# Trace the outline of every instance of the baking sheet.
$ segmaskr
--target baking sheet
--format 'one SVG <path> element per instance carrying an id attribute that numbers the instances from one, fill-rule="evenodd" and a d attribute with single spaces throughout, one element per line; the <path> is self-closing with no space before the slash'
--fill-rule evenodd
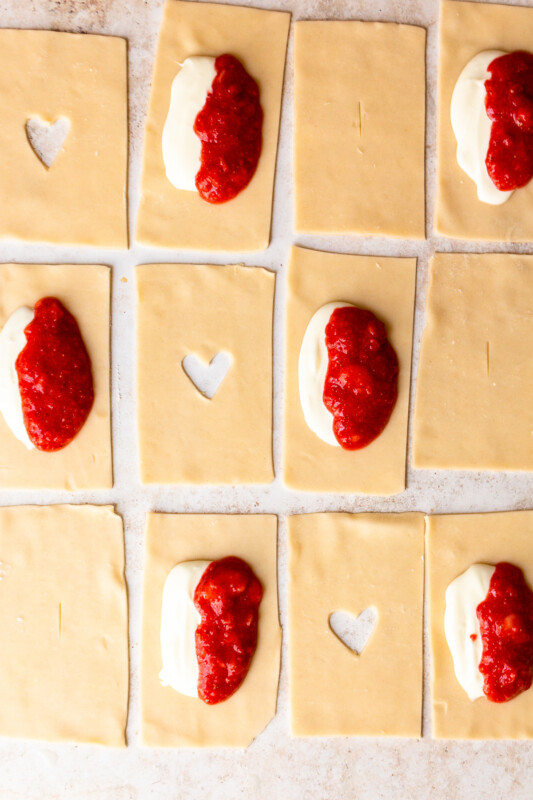
<path id="1" fill-rule="evenodd" d="M 532 506 L 533 474 L 408 471 L 408 490 L 396 497 L 383 498 L 295 493 L 284 489 L 280 480 L 284 333 L 285 274 L 289 247 L 293 242 L 318 249 L 366 254 L 415 256 L 419 259 L 414 341 L 413 388 L 424 315 L 428 259 L 435 250 L 533 252 L 532 245 L 482 245 L 429 237 L 425 242 L 356 237 L 295 237 L 292 230 L 292 30 L 286 74 L 276 185 L 272 243 L 267 251 L 254 255 L 239 253 L 217 256 L 134 247 L 127 252 L 17 244 L 0 244 L 0 260 L 45 263 L 101 263 L 113 265 L 112 389 L 115 489 L 71 495 L 63 492 L 0 492 L 0 505 L 68 502 L 113 503 L 125 520 L 130 616 L 131 686 L 128 731 L 129 747 L 123 751 L 87 746 L 0 741 L 0 800 L 70 799 L 147 800 L 182 798 L 277 800 L 366 798 L 441 799 L 491 797 L 530 798 L 533 778 L 533 742 L 435 742 L 429 738 L 429 684 L 424 689 L 424 738 L 418 742 L 389 739 L 336 739 L 292 740 L 288 733 L 287 641 L 284 645 L 277 717 L 247 751 L 149 750 L 140 746 L 139 674 L 144 517 L 148 510 L 182 512 L 279 513 L 279 583 L 281 622 L 287 622 L 287 514 L 331 510 L 458 512 L 520 509 Z M 135 264 L 157 262 L 242 263 L 267 267 L 278 272 L 275 313 L 274 450 L 277 479 L 268 487 L 215 488 L 140 487 L 135 422 Z M 0 26 L 51 29 L 119 35 L 129 40 L 130 165 L 129 170 L 130 228 L 133 232 L 139 194 L 143 130 L 162 0 L 0 0 Z M 427 224 L 431 232 L 435 187 L 435 124 L 438 0 L 255 0 L 253 6 L 293 11 L 293 19 L 370 19 L 420 24 L 427 28 Z M 428 648 L 424 673 L 428 676 Z M 533 5 L 531 0 L 514 4 Z"/>

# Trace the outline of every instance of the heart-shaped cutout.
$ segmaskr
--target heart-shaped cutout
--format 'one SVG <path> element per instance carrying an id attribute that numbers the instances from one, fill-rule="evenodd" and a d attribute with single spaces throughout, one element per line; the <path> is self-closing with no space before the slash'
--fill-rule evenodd
<path id="1" fill-rule="evenodd" d="M 377 624 L 378 616 L 377 609 L 371 606 L 366 609 L 357 617 L 349 612 L 343 610 L 339 610 L 331 613 L 328 620 L 329 626 L 332 632 L 344 646 L 357 655 L 361 655 L 367 644 Z"/>
<path id="2" fill-rule="evenodd" d="M 182 367 L 184 371 L 199 392 L 208 399 L 212 399 L 226 376 L 232 364 L 232 355 L 224 351 L 220 351 L 211 360 L 208 364 L 199 358 L 194 354 L 190 354 L 185 357 L 182 362 Z"/>
<path id="3" fill-rule="evenodd" d="M 61 150 L 70 129 L 70 121 L 64 117 L 60 117 L 51 123 L 38 116 L 34 116 L 26 121 L 26 134 L 30 145 L 35 154 L 46 168 L 50 168 L 56 159 Z"/>

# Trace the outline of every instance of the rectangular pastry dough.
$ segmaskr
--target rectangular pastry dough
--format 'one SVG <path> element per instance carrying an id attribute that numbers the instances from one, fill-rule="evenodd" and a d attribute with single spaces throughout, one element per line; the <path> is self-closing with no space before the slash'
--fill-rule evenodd
<path id="1" fill-rule="evenodd" d="M 290 488 L 310 491 L 353 492 L 380 495 L 389 495 L 403 491 L 405 487 L 407 432 L 416 267 L 416 259 L 333 254 L 293 247 L 289 268 L 286 333 L 285 421 L 284 430 L 284 480 Z M 318 308 L 332 301 L 346 301 L 370 310 L 385 324 L 390 341 L 396 351 L 400 366 L 398 400 L 388 425 L 376 440 L 361 450 L 349 451 L 328 444 L 319 439 L 307 425 L 301 408 L 298 380 L 298 358 L 303 337 L 310 319 Z"/>
<path id="2" fill-rule="evenodd" d="M 85 424 L 71 443 L 63 449 L 55 452 L 43 452 L 36 449 L 29 450 L 14 436 L 0 413 L 0 488 L 7 488 L 75 490 L 109 488 L 113 485 L 110 404 L 110 270 L 107 266 L 84 265 L 66 265 L 0 264 L 0 331 L 12 313 L 21 306 L 33 307 L 36 301 L 47 296 L 57 297 L 76 318 L 91 361 L 95 395 L 94 404 Z"/>
<path id="3" fill-rule="evenodd" d="M 126 587 L 124 575 L 124 545 L 122 521 L 110 507 L 57 505 L 0 508 L 0 625 L 2 632 L 2 657 L 0 661 L 0 736 L 70 742 L 88 742 L 117 746 L 124 745 L 128 697 L 128 628 Z"/>
<path id="4" fill-rule="evenodd" d="M 282 90 L 290 14 L 215 3 L 181 2 L 177 0 L 166 0 L 157 53 L 145 136 L 142 193 L 137 223 L 136 238 L 141 244 L 160 247 L 214 251 L 239 251 L 264 249 L 269 245 L 274 177 L 279 129 Z M 217 56 L 228 53 L 238 58 L 259 85 L 261 105 L 264 113 L 262 150 L 256 173 L 247 188 L 228 203 L 214 205 L 201 199 L 197 192 L 177 190 L 167 179 L 162 154 L 162 133 L 169 107 L 171 86 L 181 63 L 189 56 Z"/>
<path id="5" fill-rule="evenodd" d="M 237 266 L 174 265 L 145 265 L 137 268 L 138 305 L 138 415 L 142 481 L 146 483 L 269 483 L 273 478 L 272 449 L 272 321 L 275 274 L 263 269 Z M 229 353 L 234 360 L 212 400 L 203 396 L 183 370 L 182 363 L 186 355 L 194 354 L 208 364 L 220 350 Z"/>
<path id="6" fill-rule="evenodd" d="M 291 730 L 294 736 L 404 736 L 417 737 L 421 736 L 424 518 L 422 514 L 338 514 L 326 513 L 290 517 L 289 624 Z M 357 656 L 330 631 L 329 616 L 340 609 L 356 616 L 370 606 L 377 608 L 377 623 L 362 653 Z"/>
<path id="7" fill-rule="evenodd" d="M 277 518 L 272 515 L 186 515 L 156 513 L 147 515 L 142 654 L 142 740 L 145 745 L 157 747 L 247 747 L 275 715 L 280 662 L 281 632 L 278 619 L 276 550 Z M 233 554 L 247 561 L 263 585 L 263 596 L 259 612 L 258 644 L 248 673 L 241 687 L 225 702 L 209 706 L 198 699 L 182 695 L 170 687 L 162 687 L 158 677 L 162 666 L 160 640 L 162 591 L 168 573 L 180 562 L 194 560 L 214 560 Z"/>
<path id="8" fill-rule="evenodd" d="M 416 467 L 449 469 L 533 470 L 533 464 L 533 324 L 533 256 L 502 254 L 436 254 L 431 262 L 426 325 L 422 338 L 415 409 L 413 462 Z"/>
<path id="9" fill-rule="evenodd" d="M 415 238 L 425 238 L 424 183 L 425 131 L 425 29 L 391 23 L 351 21 L 300 21 L 295 24 L 294 133 L 295 226 L 301 233 L 352 233 Z"/>
<path id="10" fill-rule="evenodd" d="M 2 109 L 2 123 L 0 127 L 0 152 L 2 156 L 2 168 L 0 172 L 0 237 L 63 244 L 126 248 L 128 244 L 126 195 L 128 131 L 127 108 L 127 61 L 126 40 L 114 37 L 46 31 L 0 29 L 0 101 Z M 70 129 L 58 155 L 49 169 L 42 163 L 30 146 L 24 125 L 34 116 L 52 124 L 61 116 L 70 120 Z"/>
<path id="11" fill-rule="evenodd" d="M 456 155 L 457 142 L 451 126 L 450 109 L 452 93 L 461 71 L 476 54 L 486 50 L 512 51 L 520 49 L 533 52 L 533 8 L 474 2 L 458 2 L 454 0 L 443 0 L 441 10 L 438 114 L 438 181 L 435 226 L 437 232 L 443 235 L 462 239 L 517 242 L 533 240 L 533 182 L 518 190 L 503 205 L 493 206 L 479 201 L 475 184 L 458 165 Z"/>
<path id="12" fill-rule="evenodd" d="M 533 511 L 516 511 L 500 513 L 456 515 L 439 515 L 429 517 L 426 537 L 432 671 L 431 684 L 433 734 L 436 738 L 471 739 L 533 739 L 533 688 L 508 702 L 496 704 L 483 697 L 471 702 L 455 677 L 453 662 L 444 633 L 445 591 L 451 582 L 474 563 L 496 564 L 501 561 L 508 561 L 520 567 L 529 586 L 533 588 L 533 559 L 531 543 L 533 539 Z"/>

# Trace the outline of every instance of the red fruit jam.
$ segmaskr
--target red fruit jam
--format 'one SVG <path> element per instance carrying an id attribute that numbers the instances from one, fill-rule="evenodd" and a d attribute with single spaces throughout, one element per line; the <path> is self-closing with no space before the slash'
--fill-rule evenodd
<path id="1" fill-rule="evenodd" d="M 259 100 L 259 89 L 257 84 L 235 57 L 226 54 L 215 58 L 216 75 L 204 106 L 195 119 L 194 130 L 201 140 L 201 167 L 196 176 L 196 187 L 202 198 L 211 203 L 223 203 L 229 201 L 246 187 L 255 173 L 262 147 L 262 129 L 263 113 Z"/>
<path id="2" fill-rule="evenodd" d="M 83 426 L 92 408 L 94 397 L 91 363 L 76 320 L 57 298 L 47 297 L 36 302 L 33 320 L 25 328 L 27 343 L 17 358 L 15 365 L 18 377 L 24 423 L 30 440 L 37 449 L 44 451 L 57 451 L 69 444 Z"/>
<path id="3" fill-rule="evenodd" d="M 527 585 L 521 569 L 509 563 L 501 562 L 496 565 L 486 599 L 477 606 L 477 613 L 483 645 L 482 658 L 478 668 L 484 676 L 484 692 L 488 699 L 498 703 L 508 701 L 531 687 L 533 672 L 533 593 Z"/>
<path id="4" fill-rule="evenodd" d="M 198 695 L 206 704 L 217 704 L 227 699 L 239 688 L 246 675 L 257 644 L 258 624 L 258 612 L 263 593 L 261 584 L 248 564 L 238 557 L 230 556 L 211 563 L 204 572 L 194 592 L 194 604 L 201 616 L 201 622 L 195 632 L 196 652 L 199 670 Z"/>
<path id="5" fill-rule="evenodd" d="M 487 114 L 492 121 L 490 142 L 485 162 L 488 173 L 496 187 L 502 191 L 510 191 L 522 187 L 528 183 L 533 176 L 533 54 L 523 51 L 515 51 L 492 60 L 488 69 L 492 76 L 485 82 Z"/>
<path id="6" fill-rule="evenodd" d="M 353 450 L 365 447 L 378 437 L 388 423 L 397 399 L 399 366 L 396 354 L 388 339 L 384 324 L 369 311 L 352 306 L 335 308 L 325 329 L 329 363 L 324 386 L 323 399 L 324 405 L 334 415 L 333 432 L 338 442 L 344 449 Z"/>

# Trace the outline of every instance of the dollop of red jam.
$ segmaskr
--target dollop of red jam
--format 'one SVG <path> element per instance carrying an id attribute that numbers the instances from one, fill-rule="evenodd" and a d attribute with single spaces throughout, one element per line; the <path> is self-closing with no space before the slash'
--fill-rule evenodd
<path id="1" fill-rule="evenodd" d="M 37 449 L 44 451 L 57 451 L 69 444 L 83 426 L 92 408 L 94 397 L 91 363 L 76 320 L 57 298 L 47 297 L 38 301 L 35 306 L 33 319 L 25 328 L 27 343 L 17 358 L 15 365 L 18 377 L 24 423 L 30 440 Z"/>
<path id="2" fill-rule="evenodd" d="M 522 187 L 528 183 L 533 176 L 533 54 L 523 51 L 515 51 L 492 60 L 488 69 L 492 76 L 485 81 L 487 114 L 492 121 L 490 141 L 485 161 L 488 173 L 496 187 L 502 191 L 510 191 Z"/>
<path id="3" fill-rule="evenodd" d="M 261 584 L 248 564 L 238 557 L 230 556 L 211 563 L 204 572 L 194 592 L 194 604 L 202 619 L 195 633 L 196 654 L 199 669 L 198 695 L 206 704 L 217 704 L 231 696 L 241 685 L 248 671 L 257 643 L 259 607 L 263 593 Z"/>
<path id="4" fill-rule="evenodd" d="M 522 570 L 513 564 L 500 561 L 495 568 L 486 599 L 477 606 L 477 613 L 483 645 L 482 658 L 478 668 L 484 677 L 484 692 L 489 700 L 499 703 L 507 701 L 530 688 L 533 674 L 533 593 L 526 583 Z"/>
<path id="5" fill-rule="evenodd" d="M 262 147 L 262 129 L 263 113 L 259 100 L 259 89 L 257 84 L 238 60 L 233 56 L 226 54 L 215 58 L 216 75 L 204 106 L 195 119 L 194 130 L 201 140 L 201 166 L 196 176 L 196 187 L 201 197 L 211 203 L 223 203 L 232 199 L 248 185 L 256 170 Z"/>
<path id="6" fill-rule="evenodd" d="M 365 447 L 378 437 L 388 423 L 397 399 L 399 366 L 395 351 L 388 340 L 384 324 L 369 311 L 352 306 L 334 309 L 325 330 L 329 363 L 324 385 L 323 400 L 326 407 L 333 415 L 333 432 L 340 445 L 345 449 L 353 450 Z"/>

